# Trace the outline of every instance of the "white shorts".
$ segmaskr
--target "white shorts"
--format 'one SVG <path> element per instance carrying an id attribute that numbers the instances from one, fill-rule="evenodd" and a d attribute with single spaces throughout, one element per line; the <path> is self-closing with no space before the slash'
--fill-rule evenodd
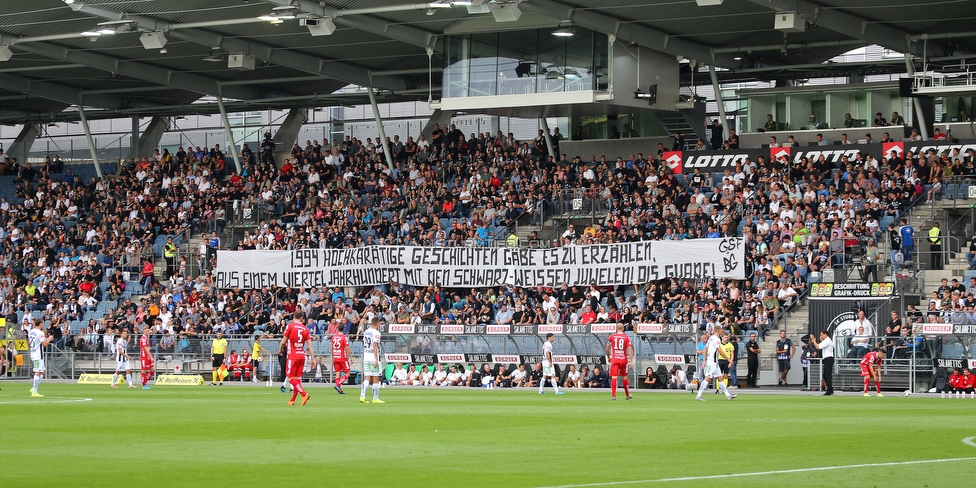
<path id="1" fill-rule="evenodd" d="M 381 376 L 379 363 L 377 363 L 373 354 L 365 354 L 363 361 L 363 375 L 366 377 L 377 377 Z"/>
<path id="2" fill-rule="evenodd" d="M 131 370 L 130 363 L 130 361 L 126 360 L 122 361 L 117 361 L 117 365 L 116 372 L 122 372 Z"/>
<path id="3" fill-rule="evenodd" d="M 39 372 L 42 373 L 46 372 L 46 367 L 45 362 L 42 358 L 41 360 L 33 360 L 32 363 L 32 368 L 35 373 Z"/>
<path id="4" fill-rule="evenodd" d="M 704 377 L 714 379 L 723 376 L 723 375 L 718 364 L 706 364 L 704 371 Z"/>
<path id="5" fill-rule="evenodd" d="M 551 365 L 546 365 L 544 364 L 542 369 L 542 373 L 543 377 L 554 377 L 555 375 L 554 367 L 550 364 Z"/>

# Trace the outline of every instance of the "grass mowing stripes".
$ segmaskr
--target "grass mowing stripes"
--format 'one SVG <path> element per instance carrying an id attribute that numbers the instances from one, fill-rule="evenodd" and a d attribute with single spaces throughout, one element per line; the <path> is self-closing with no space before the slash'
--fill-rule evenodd
<path id="1" fill-rule="evenodd" d="M 286 407 L 287 395 L 265 386 L 157 387 L 147 391 L 47 382 L 40 387 L 46 398 L 29 398 L 27 383 L 5 383 L 0 394 L 0 421 L 3 425 L 1 486 L 261 486 L 532 487 L 617 482 L 976 456 L 976 449 L 961 440 L 976 435 L 976 400 L 891 396 L 880 398 L 742 394 L 731 403 L 719 395 L 706 395 L 707 402 L 694 402 L 690 394 L 637 392 L 635 400 L 610 402 L 608 392 L 570 391 L 564 396 L 538 395 L 535 390 L 425 389 L 386 388 L 380 392 L 387 405 L 358 404 L 356 387 L 339 397 L 331 388 L 309 387 L 312 399 L 307 406 Z M 976 476 L 976 460 L 721 478 L 720 486 L 965 486 Z M 701 480 L 635 483 L 622 486 L 665 485 L 696 486 Z M 86 403 L 63 401 L 91 397 Z"/>

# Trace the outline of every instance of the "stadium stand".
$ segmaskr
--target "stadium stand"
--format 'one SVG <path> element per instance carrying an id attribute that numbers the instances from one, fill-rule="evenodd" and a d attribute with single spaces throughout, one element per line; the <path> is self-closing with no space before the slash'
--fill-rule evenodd
<path id="1" fill-rule="evenodd" d="M 721 325 L 738 333 L 755 330 L 764 335 L 784 312 L 802 300 L 808 284 L 821 270 L 846 259 L 844 242 L 859 243 L 870 237 L 882 238 L 886 228 L 948 176 L 974 176 L 973 160 L 949 161 L 947 155 L 908 155 L 909 164 L 860 156 L 838 169 L 824 161 L 743 161 L 719 175 L 700 172 L 676 176 L 653 152 L 647 160 L 623 156 L 610 159 L 561 155 L 558 162 L 510 137 L 452 131 L 436 145 L 407 138 L 405 155 L 389 169 L 378 146 L 349 137 L 321 145 L 295 145 L 288 160 L 271 165 L 245 150 L 242 175 L 230 168 L 219 150 L 197 147 L 102 167 L 107 177 L 96 179 L 92 165 L 63 163 L 57 158 L 35 167 L 4 161 L 0 173 L 0 263 L 7 272 L 0 282 L 0 312 L 13 324 L 30 317 L 42 318 L 60 347 L 99 352 L 112 328 L 152 326 L 154 346 L 173 352 L 200 350 L 199 340 L 219 330 L 236 337 L 279 333 L 291 313 L 301 307 L 320 334 L 333 325 L 355 338 L 371 317 L 378 316 L 391 323 L 490 323 L 503 303 L 515 309 L 513 323 L 581 323 L 588 305 L 599 322 L 649 322 Z M 570 228 L 550 241 L 533 245 L 564 246 L 578 244 L 745 236 L 748 280 L 663 280 L 640 287 L 471 290 L 418 289 L 394 284 L 356 290 L 275 288 L 249 291 L 216 289 L 206 272 L 214 263 L 206 242 L 228 249 L 336 248 L 382 244 L 449 246 L 490 246 L 504 240 L 514 222 L 544 219 L 552 209 L 554 192 L 573 188 L 605 202 L 606 214 L 581 229 Z M 226 211 L 236 202 L 260 209 L 260 221 L 230 243 Z M 169 236 L 180 249 L 180 260 L 170 266 L 160 259 Z M 926 320 L 939 320 L 952 309 L 946 299 Z M 92 297 L 89 310 L 76 310 L 82 288 Z M 946 185 L 945 193 L 962 192 L 967 185 Z M 486 352 L 493 344 L 472 345 L 471 352 Z M 693 355 L 693 342 L 678 349 Z M 542 308 L 550 294 L 557 306 Z M 197 273 L 187 265 L 198 257 Z M 410 345 L 423 352 L 425 343 Z"/>

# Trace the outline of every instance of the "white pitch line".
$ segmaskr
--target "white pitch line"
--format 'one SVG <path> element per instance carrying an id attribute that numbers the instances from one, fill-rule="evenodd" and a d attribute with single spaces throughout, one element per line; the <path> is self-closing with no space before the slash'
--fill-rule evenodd
<path id="1" fill-rule="evenodd" d="M 76 403 L 92 401 L 92 398 L 75 398 L 53 397 L 48 397 L 43 400 L 31 400 L 27 399 L 16 401 L 0 401 L 0 404 L 41 404 L 64 403 Z M 62 399 L 51 399 L 53 398 L 64 398 Z"/>
<path id="2" fill-rule="evenodd" d="M 623 481 L 563 485 L 544 487 L 539 488 L 576 488 L 646 484 L 733 478 L 744 477 L 773 475 L 850 469 L 873 467 L 883 467 L 952 462 L 969 461 L 976 460 L 976 457 L 962 457 L 960 458 L 949 458 L 913 461 L 859 464 L 778 470 L 698 476 L 679 477 Z"/>

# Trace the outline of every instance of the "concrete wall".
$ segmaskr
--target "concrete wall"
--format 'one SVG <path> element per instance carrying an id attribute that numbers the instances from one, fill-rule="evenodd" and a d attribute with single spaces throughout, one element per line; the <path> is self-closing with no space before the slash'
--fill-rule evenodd
<path id="1" fill-rule="evenodd" d="M 652 137 L 650 138 L 631 138 L 611 140 L 607 139 L 576 141 L 562 141 L 559 146 L 561 152 L 566 154 L 569 160 L 578 155 L 585 161 L 589 160 L 589 155 L 595 155 L 599 159 L 601 155 L 605 155 L 609 159 L 615 159 L 618 155 L 626 159 L 631 154 L 643 153 L 646 158 L 650 154 L 657 154 L 657 143 L 663 143 L 667 150 L 671 149 L 672 140 L 668 137 Z"/>
<path id="2" fill-rule="evenodd" d="M 789 135 L 793 135 L 800 146 L 806 146 L 811 142 L 816 142 L 816 134 L 823 134 L 824 140 L 831 144 L 840 140 L 843 133 L 848 134 L 848 138 L 853 144 L 864 139 L 866 134 L 871 134 L 873 142 L 878 143 L 882 140 L 884 132 L 888 132 L 894 140 L 901 140 L 905 138 L 904 127 L 900 126 L 891 126 L 887 127 L 875 127 L 840 129 L 812 130 L 770 131 L 763 133 L 746 133 L 740 134 L 740 147 L 760 147 L 764 144 L 769 144 L 769 136 L 775 136 L 780 144 L 785 144 Z M 960 137 L 953 131 L 954 136 Z"/>

